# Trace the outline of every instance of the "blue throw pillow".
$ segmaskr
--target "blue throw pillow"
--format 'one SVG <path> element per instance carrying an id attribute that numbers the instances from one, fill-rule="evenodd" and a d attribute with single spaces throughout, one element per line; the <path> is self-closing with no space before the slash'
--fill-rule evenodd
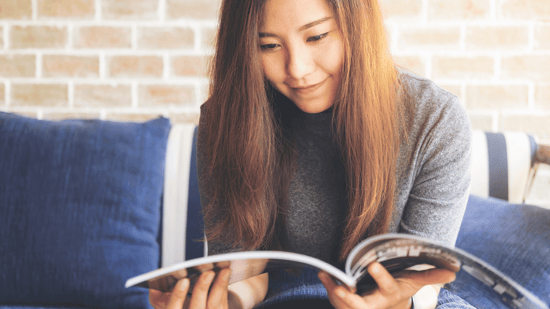
<path id="1" fill-rule="evenodd" d="M 45 121 L 27 118 L 7 113 L 0 113 L 0 305 L 20 305 L 117 308 L 150 308 L 147 289 L 124 289 L 124 282 L 129 278 L 157 268 L 159 259 L 159 247 L 156 240 L 159 232 L 160 211 L 167 141 L 170 126 L 169 119 L 162 118 L 142 123 L 122 123 L 94 120 Z"/>

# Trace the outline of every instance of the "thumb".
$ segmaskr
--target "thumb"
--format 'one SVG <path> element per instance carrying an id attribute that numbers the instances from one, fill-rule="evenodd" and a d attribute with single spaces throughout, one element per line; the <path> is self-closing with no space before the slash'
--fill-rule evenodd
<path id="1" fill-rule="evenodd" d="M 397 278 L 405 278 L 413 281 L 417 284 L 423 286 L 425 285 L 442 284 L 448 283 L 453 281 L 456 279 L 456 275 L 454 272 L 444 269 L 436 268 L 420 271 L 405 271 L 399 272 L 393 275 Z"/>

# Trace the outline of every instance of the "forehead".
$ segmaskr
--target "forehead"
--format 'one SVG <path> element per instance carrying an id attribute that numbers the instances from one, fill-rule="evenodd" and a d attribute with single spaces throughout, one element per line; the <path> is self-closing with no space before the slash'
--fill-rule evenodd
<path id="1" fill-rule="evenodd" d="M 267 0 L 264 5 L 259 27 L 263 30 L 295 30 L 304 25 L 324 17 L 329 17 L 333 15 L 331 8 L 326 0 Z"/>

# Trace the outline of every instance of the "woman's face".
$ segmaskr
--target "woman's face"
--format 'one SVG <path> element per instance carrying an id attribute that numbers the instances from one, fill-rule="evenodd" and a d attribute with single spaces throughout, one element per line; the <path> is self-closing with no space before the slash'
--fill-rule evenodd
<path id="1" fill-rule="evenodd" d="M 326 110 L 333 105 L 341 82 L 341 74 L 344 58 L 344 48 L 343 39 L 335 17 L 326 0 L 268 0 L 264 7 L 263 17 L 260 24 L 260 46 L 262 63 L 265 76 L 277 90 L 294 102 L 298 108 L 307 113 L 318 113 Z"/>

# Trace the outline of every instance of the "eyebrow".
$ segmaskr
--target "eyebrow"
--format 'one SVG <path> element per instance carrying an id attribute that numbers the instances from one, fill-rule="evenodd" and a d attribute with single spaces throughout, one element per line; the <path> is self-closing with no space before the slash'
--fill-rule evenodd
<path id="1" fill-rule="evenodd" d="M 297 30 L 302 31 L 315 26 L 333 18 L 334 17 L 325 17 L 309 23 L 302 26 Z M 259 33 L 259 36 L 260 38 L 265 37 L 277 37 L 277 35 L 270 33 Z"/>

